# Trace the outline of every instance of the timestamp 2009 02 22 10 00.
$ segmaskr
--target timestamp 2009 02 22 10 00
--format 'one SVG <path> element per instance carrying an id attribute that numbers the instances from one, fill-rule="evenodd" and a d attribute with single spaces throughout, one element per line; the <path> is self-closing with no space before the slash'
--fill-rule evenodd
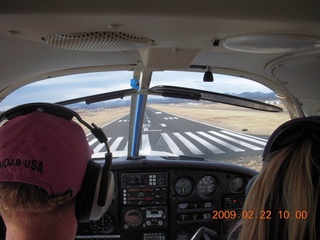
<path id="1" fill-rule="evenodd" d="M 264 220 L 271 220 L 274 215 L 272 215 L 272 211 L 270 210 L 261 210 L 257 212 L 252 210 L 243 210 L 239 211 L 233 210 L 213 210 L 212 215 L 212 219 L 214 220 L 218 220 L 239 219 L 241 218 L 251 220 L 255 219 Z M 287 211 L 289 210 L 281 210 L 277 212 L 276 216 L 281 219 L 292 219 L 303 220 L 307 219 L 309 213 L 305 210 Z"/>

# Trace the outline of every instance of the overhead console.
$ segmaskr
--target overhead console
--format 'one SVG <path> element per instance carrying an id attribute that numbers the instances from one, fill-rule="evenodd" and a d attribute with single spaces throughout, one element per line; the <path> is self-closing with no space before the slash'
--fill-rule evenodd
<path id="1" fill-rule="evenodd" d="M 127 163 L 122 162 L 114 165 L 112 170 L 115 176 L 116 190 L 113 202 L 104 217 L 98 221 L 93 221 L 89 224 L 80 224 L 78 228 L 77 239 L 115 239 L 170 240 L 189 240 L 200 227 L 206 227 L 216 232 L 220 239 L 226 239 L 229 230 L 241 217 L 241 210 L 245 198 L 244 193 L 247 181 L 257 173 L 242 167 L 199 161 L 150 161 L 146 159 L 143 165 L 140 161 Z"/>

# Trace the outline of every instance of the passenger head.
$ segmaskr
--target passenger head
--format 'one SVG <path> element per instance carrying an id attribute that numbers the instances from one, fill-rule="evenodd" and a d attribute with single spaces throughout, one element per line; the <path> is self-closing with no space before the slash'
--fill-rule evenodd
<path id="1" fill-rule="evenodd" d="M 280 126 L 270 137 L 264 151 L 263 156 L 264 161 L 262 170 L 256 179 L 247 195 L 243 210 L 252 213 L 253 218 L 241 219 L 238 228 L 239 234 L 237 239 L 255 239 L 259 240 L 270 239 L 314 239 L 319 236 L 316 227 L 316 223 L 319 218 L 319 213 L 317 213 L 320 190 L 320 184 L 319 180 L 320 170 L 320 117 L 309 117 L 292 120 Z"/>
<path id="2" fill-rule="evenodd" d="M 86 171 L 87 164 L 91 157 L 92 151 L 88 144 L 83 130 L 76 122 L 68 120 L 39 111 L 35 111 L 27 114 L 15 117 L 4 124 L 0 129 L 0 213 L 6 212 L 16 209 L 21 209 L 35 213 L 40 212 L 50 211 L 63 204 L 72 202 L 81 188 L 83 178 Z"/>

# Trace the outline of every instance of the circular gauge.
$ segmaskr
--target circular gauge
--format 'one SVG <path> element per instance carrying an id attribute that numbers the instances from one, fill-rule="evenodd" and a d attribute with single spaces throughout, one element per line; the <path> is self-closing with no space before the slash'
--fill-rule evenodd
<path id="1" fill-rule="evenodd" d="M 240 177 L 236 177 L 232 180 L 231 184 L 231 188 L 233 191 L 237 191 L 237 192 L 241 190 L 243 188 L 244 184 L 244 180 Z"/>
<path id="2" fill-rule="evenodd" d="M 178 180 L 175 185 L 175 190 L 178 194 L 178 195 L 182 196 L 186 196 L 190 194 L 192 191 L 192 184 L 190 180 L 186 178 L 182 178 Z"/>
<path id="3" fill-rule="evenodd" d="M 129 210 L 128 210 L 125 215 L 125 223 L 129 226 L 133 227 L 137 227 L 137 226 L 141 225 L 141 224 L 143 220 L 141 212 L 137 210 L 133 209 Z"/>
<path id="4" fill-rule="evenodd" d="M 215 191 L 217 187 L 216 180 L 215 181 L 214 177 L 208 175 L 201 178 L 197 185 L 197 189 L 200 195 L 207 196 L 208 196 L 215 192 Z"/>
<path id="5" fill-rule="evenodd" d="M 105 234 L 111 233 L 114 229 L 114 224 L 113 217 L 108 213 L 107 213 L 103 215 L 103 217 L 96 221 L 90 221 L 90 225 L 92 230 L 95 232 L 97 232 Z"/>

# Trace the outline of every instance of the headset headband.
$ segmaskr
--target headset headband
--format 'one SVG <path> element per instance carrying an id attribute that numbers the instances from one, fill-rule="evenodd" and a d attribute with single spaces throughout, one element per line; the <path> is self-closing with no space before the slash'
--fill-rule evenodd
<path id="1" fill-rule="evenodd" d="M 263 154 L 263 160 L 268 154 L 278 150 L 304 137 L 311 137 L 320 142 L 320 116 L 314 116 L 310 117 L 306 117 L 294 119 L 287 122 L 278 127 L 273 133 L 270 137 L 265 147 Z"/>
<path id="2" fill-rule="evenodd" d="M 0 122 L 6 119 L 10 120 L 18 116 L 24 115 L 30 113 L 34 111 L 40 111 L 59 117 L 63 118 L 67 120 L 71 120 L 74 117 L 81 123 L 87 127 L 91 132 L 99 141 L 101 143 L 106 143 L 108 140 L 101 128 L 99 128 L 94 124 L 92 124 L 92 126 L 83 120 L 78 113 L 67 108 L 56 104 L 46 103 L 30 103 L 28 104 L 24 104 L 10 109 L 4 112 L 0 115 Z M 110 154 L 110 150 L 108 146 L 107 149 L 107 153 Z"/>

